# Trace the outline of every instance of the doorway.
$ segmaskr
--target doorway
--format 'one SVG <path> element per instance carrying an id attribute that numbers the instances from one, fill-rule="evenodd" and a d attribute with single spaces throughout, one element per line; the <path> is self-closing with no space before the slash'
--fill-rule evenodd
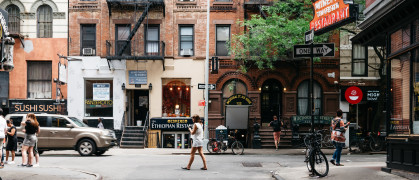
<path id="1" fill-rule="evenodd" d="M 273 115 L 277 115 L 279 118 L 281 115 L 281 108 L 282 108 L 281 104 L 282 100 L 283 88 L 281 84 L 278 80 L 274 79 L 269 79 L 264 82 L 262 86 L 261 97 L 261 114 L 262 126 L 267 126 L 273 119 Z"/>
<path id="2" fill-rule="evenodd" d="M 190 146 L 189 142 L 190 136 L 189 132 L 163 132 L 162 137 L 162 147 L 165 148 L 185 149 L 188 149 Z"/>
<path id="3" fill-rule="evenodd" d="M 133 90 L 128 93 L 130 101 L 129 102 L 129 114 L 127 126 L 143 126 L 147 117 L 147 114 L 149 110 L 149 91 L 147 90 Z"/>

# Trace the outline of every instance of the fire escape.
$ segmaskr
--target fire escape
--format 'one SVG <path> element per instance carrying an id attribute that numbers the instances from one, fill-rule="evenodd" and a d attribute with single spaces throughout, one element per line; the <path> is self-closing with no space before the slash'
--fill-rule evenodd
<path id="1" fill-rule="evenodd" d="M 267 17 L 266 13 L 262 10 L 262 6 L 266 6 L 271 5 L 273 4 L 273 0 L 245 0 L 245 19 L 249 19 L 250 16 L 249 13 L 253 14 L 255 12 L 260 12 L 258 13 L 262 16 L 261 17 L 265 18 Z"/>
<path id="2" fill-rule="evenodd" d="M 136 34 L 142 23 L 144 22 L 144 27 L 148 28 L 148 14 L 152 11 L 162 11 L 164 17 L 165 7 L 164 0 L 107 0 L 107 3 L 109 11 L 109 19 L 112 19 L 112 13 L 119 12 L 131 12 L 137 20 L 135 26 L 130 31 L 126 38 L 117 40 L 107 40 L 106 43 L 107 53 L 106 58 L 108 62 L 112 60 L 162 60 L 164 65 L 164 57 L 165 45 L 163 41 L 160 41 L 159 37 L 157 41 L 147 41 L 146 35 L 141 36 L 141 35 Z M 137 19 L 137 13 L 142 13 Z"/>

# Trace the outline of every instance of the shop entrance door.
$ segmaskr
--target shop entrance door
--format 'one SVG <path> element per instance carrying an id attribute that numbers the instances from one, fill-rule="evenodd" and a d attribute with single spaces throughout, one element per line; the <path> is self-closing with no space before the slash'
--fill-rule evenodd
<path id="1" fill-rule="evenodd" d="M 162 142 L 163 148 L 169 148 L 182 149 L 186 149 L 190 147 L 192 145 L 188 144 L 190 143 L 189 138 L 190 140 L 190 134 L 186 132 L 163 132 L 162 136 Z"/>
<path id="2" fill-rule="evenodd" d="M 273 116 L 276 115 L 281 118 L 281 104 L 282 100 L 283 88 L 281 84 L 278 80 L 272 79 L 268 79 L 270 80 L 265 81 L 262 86 L 261 99 L 261 112 L 262 126 L 266 126 L 273 120 Z"/>
<path id="3" fill-rule="evenodd" d="M 129 103 L 129 114 L 128 118 L 129 120 L 127 125 L 130 126 L 143 126 L 147 117 L 147 113 L 149 110 L 149 91 L 147 90 L 133 90 L 128 93 Z"/>

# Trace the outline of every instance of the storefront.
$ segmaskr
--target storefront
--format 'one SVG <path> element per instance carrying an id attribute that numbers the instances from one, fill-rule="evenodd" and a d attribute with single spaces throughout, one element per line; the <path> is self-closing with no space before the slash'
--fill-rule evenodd
<path id="1" fill-rule="evenodd" d="M 9 112 L 10 114 L 15 113 L 38 113 L 59 114 L 67 114 L 67 102 L 66 100 L 62 100 L 58 102 L 55 101 L 57 100 L 9 100 Z"/>
<path id="2" fill-rule="evenodd" d="M 193 127 L 193 123 L 192 118 L 188 117 L 164 117 L 160 118 L 150 118 L 150 129 L 152 136 L 149 132 L 149 139 L 153 136 L 157 136 L 157 140 L 160 147 L 156 148 L 169 148 L 182 149 L 186 149 L 191 147 L 191 137 L 189 132 L 188 127 Z M 202 122 L 204 120 L 201 118 Z M 155 143 L 154 141 L 150 143 Z"/>

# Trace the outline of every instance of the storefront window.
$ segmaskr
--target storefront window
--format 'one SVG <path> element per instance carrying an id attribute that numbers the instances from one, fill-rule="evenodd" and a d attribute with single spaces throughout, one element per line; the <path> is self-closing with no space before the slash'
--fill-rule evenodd
<path id="1" fill-rule="evenodd" d="M 85 80 L 85 116 L 88 117 L 112 117 L 113 115 L 113 81 L 111 80 Z"/>
<path id="2" fill-rule="evenodd" d="M 163 79 L 163 105 L 162 107 L 163 117 L 190 117 L 190 79 Z"/>
<path id="3" fill-rule="evenodd" d="M 414 118 L 413 121 L 413 133 L 415 134 L 419 134 L 419 49 L 417 49 L 414 51 L 413 60 L 413 83 L 412 81 L 413 89 L 412 97 L 413 109 L 412 107 L 413 112 L 412 117 Z"/>
<path id="4" fill-rule="evenodd" d="M 304 81 L 299 85 L 298 90 L 298 115 L 310 115 L 309 100 L 309 81 Z M 314 115 L 320 115 L 322 104 L 321 105 L 322 101 L 321 102 L 322 96 L 322 91 L 321 87 L 317 82 L 313 81 L 313 85 L 314 93 L 313 92 L 314 98 L 314 102 L 315 110 Z"/>
<path id="5" fill-rule="evenodd" d="M 402 134 L 409 134 L 410 128 L 410 102 L 410 70 L 411 66 L 410 59 L 410 53 L 408 53 L 391 60 L 391 99 L 392 105 L 391 109 L 390 130 L 391 133 Z"/>

